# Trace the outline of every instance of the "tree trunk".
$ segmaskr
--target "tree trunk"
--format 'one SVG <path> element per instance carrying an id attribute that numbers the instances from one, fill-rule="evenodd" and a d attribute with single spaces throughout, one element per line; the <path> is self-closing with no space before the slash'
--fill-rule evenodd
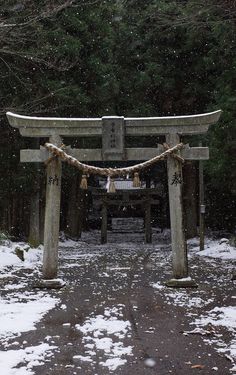
<path id="1" fill-rule="evenodd" d="M 81 174 L 82 173 L 78 173 L 71 182 L 71 189 L 69 194 L 69 198 L 67 217 L 66 233 L 72 238 L 77 239 L 81 237 L 82 230 L 88 230 L 88 191 L 80 188 Z"/>
<path id="2" fill-rule="evenodd" d="M 197 184 L 198 186 L 196 165 L 192 162 L 186 162 L 183 167 L 184 187 L 184 206 L 185 222 L 185 226 L 186 238 L 191 238 L 197 236 L 197 220 L 198 216 L 197 205 Z"/>
<path id="3" fill-rule="evenodd" d="M 40 243 L 40 201 L 39 203 L 40 197 L 40 164 L 35 162 L 32 168 L 33 168 L 35 176 L 33 186 L 32 193 L 30 199 L 30 212 L 29 231 L 28 240 L 29 244 L 33 247 L 38 247 Z M 32 147 L 34 147 L 38 149 L 40 145 L 39 139 L 36 139 L 32 141 Z"/>
<path id="4" fill-rule="evenodd" d="M 39 197 L 39 191 L 38 191 L 31 195 L 30 204 L 30 221 L 29 234 L 28 241 L 31 246 L 35 248 L 39 246 L 40 242 L 40 216 Z"/>
<path id="5" fill-rule="evenodd" d="M 72 179 L 71 183 L 71 187 L 68 199 L 69 200 L 68 205 L 67 219 L 66 234 L 70 237 L 76 239 L 80 237 L 81 233 L 79 229 L 79 222 L 81 219 L 79 213 L 79 203 L 77 199 L 77 196 L 78 186 L 80 178 L 79 174 L 78 174 Z"/>

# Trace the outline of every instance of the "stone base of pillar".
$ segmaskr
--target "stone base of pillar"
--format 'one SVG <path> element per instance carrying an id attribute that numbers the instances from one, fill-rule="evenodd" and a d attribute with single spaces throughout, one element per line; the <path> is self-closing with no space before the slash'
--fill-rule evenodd
<path id="1" fill-rule="evenodd" d="M 56 289 L 59 289 L 65 286 L 67 284 L 61 279 L 42 279 L 40 280 L 34 284 L 34 287 L 37 288 Z"/>
<path id="2" fill-rule="evenodd" d="M 165 286 L 176 288 L 197 288 L 198 286 L 196 282 L 189 277 L 181 279 L 175 279 L 173 278 L 169 280 L 165 283 L 167 285 Z"/>

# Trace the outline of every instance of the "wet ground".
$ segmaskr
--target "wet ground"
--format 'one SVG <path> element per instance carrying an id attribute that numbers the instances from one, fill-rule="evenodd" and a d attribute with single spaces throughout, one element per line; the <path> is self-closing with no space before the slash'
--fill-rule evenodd
<path id="1" fill-rule="evenodd" d="M 198 289 L 173 289 L 165 287 L 163 283 L 171 277 L 171 254 L 168 235 L 154 233 L 153 244 L 144 244 L 143 233 L 109 233 L 107 245 L 99 245 L 100 232 L 94 231 L 84 234 L 80 242 L 66 242 L 60 246 L 60 267 L 59 277 L 66 281 L 66 286 L 59 290 L 51 290 L 46 293 L 59 299 L 57 306 L 46 315 L 37 326 L 36 330 L 24 333 L 18 339 L 19 344 L 36 345 L 46 342 L 55 347 L 43 365 L 32 367 L 36 375 L 70 375 L 74 374 L 85 375 L 90 374 L 94 375 L 119 374 L 125 375 L 140 374 L 150 374 L 165 375 L 169 374 L 184 375 L 199 373 L 204 375 L 216 373 L 220 375 L 231 374 L 232 363 L 224 354 L 216 351 L 214 345 L 207 343 L 206 339 L 222 341 L 225 345 L 232 340 L 232 333 L 218 326 L 216 331 L 209 324 L 202 334 L 187 334 L 186 331 L 192 331 L 196 326 L 192 324 L 194 320 L 216 306 L 231 305 L 234 286 L 231 277 L 230 265 L 226 268 L 222 261 L 198 257 L 191 255 L 189 262 L 192 277 L 199 285 Z M 22 292 L 27 291 L 31 293 L 36 274 L 19 271 L 18 276 L 27 283 Z M 37 288 L 33 293 L 42 293 Z M 103 324 L 110 329 L 101 328 Z M 11 340 L 7 342 L 11 349 Z M 15 374 L 22 374 L 19 369 Z M 117 326 L 117 330 L 112 328 Z"/>

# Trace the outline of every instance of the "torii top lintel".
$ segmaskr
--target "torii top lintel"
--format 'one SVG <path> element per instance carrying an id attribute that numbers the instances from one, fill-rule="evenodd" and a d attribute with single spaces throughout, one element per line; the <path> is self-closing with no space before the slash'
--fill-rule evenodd
<path id="1" fill-rule="evenodd" d="M 65 118 L 43 117 L 36 117 L 24 116 L 8 112 L 7 113 L 8 120 L 11 126 L 19 129 L 21 135 L 28 137 L 49 137 L 52 135 L 58 135 L 66 137 L 81 136 L 102 136 L 103 132 L 103 124 L 104 120 L 120 119 L 124 122 L 125 132 L 126 135 L 142 136 L 147 135 L 162 135 L 171 134 L 190 135 L 206 133 L 210 125 L 215 124 L 219 119 L 221 114 L 221 110 L 217 110 L 217 111 L 209 113 L 194 115 L 178 116 L 160 117 L 128 118 L 113 116 L 98 118 Z"/>

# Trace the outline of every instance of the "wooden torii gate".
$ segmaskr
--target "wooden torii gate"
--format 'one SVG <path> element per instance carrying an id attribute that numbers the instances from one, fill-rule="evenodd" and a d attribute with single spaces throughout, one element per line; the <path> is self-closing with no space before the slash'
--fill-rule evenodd
<path id="1" fill-rule="evenodd" d="M 187 116 L 132 118 L 116 117 L 88 118 L 49 118 L 24 116 L 8 112 L 7 116 L 11 126 L 18 128 L 22 136 L 39 138 L 48 137 L 50 143 L 60 147 L 62 143 L 62 137 L 80 137 L 95 136 L 102 137 L 102 149 L 73 149 L 68 145 L 65 152 L 81 161 L 124 161 L 147 160 L 163 152 L 163 146 L 159 145 L 155 148 L 125 148 L 125 136 L 157 136 L 164 135 L 168 145 L 172 147 L 178 144 L 182 135 L 193 135 L 206 133 L 210 125 L 215 124 L 220 118 L 221 110 L 209 113 Z M 171 233 L 173 274 L 172 279 L 167 282 L 168 286 L 187 287 L 196 285 L 188 276 L 188 269 L 187 252 L 183 219 L 182 190 L 182 164 L 173 157 L 168 157 L 167 162 Z M 58 158 L 54 158 L 47 166 L 47 179 L 44 236 L 43 277 L 45 281 L 45 285 L 57 276 L 58 266 L 58 246 L 60 211 L 62 161 Z M 178 154 L 186 160 L 205 160 L 209 158 L 209 147 L 190 147 L 186 144 Z M 44 162 L 51 156 L 44 146 L 37 150 L 21 150 L 20 158 L 21 162 Z"/>

